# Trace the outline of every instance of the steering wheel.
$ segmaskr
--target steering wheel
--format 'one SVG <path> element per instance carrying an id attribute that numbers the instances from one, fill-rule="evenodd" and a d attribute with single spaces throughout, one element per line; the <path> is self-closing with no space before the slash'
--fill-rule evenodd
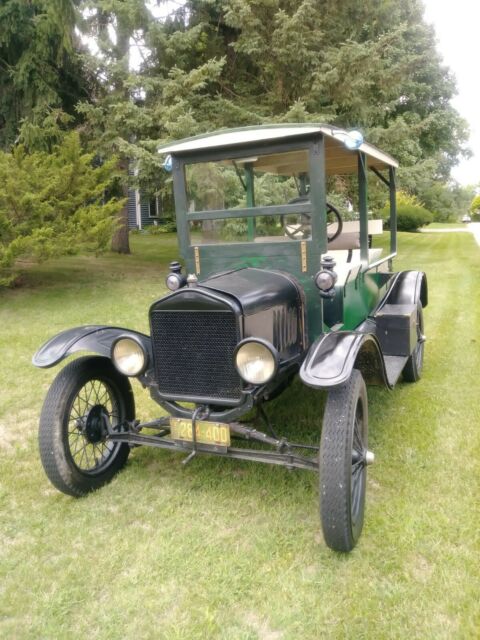
<path id="1" fill-rule="evenodd" d="M 299 216 L 299 221 L 289 223 L 287 219 L 287 215 L 282 216 L 284 229 L 287 236 L 295 240 L 304 240 L 310 238 L 311 234 L 311 214 L 293 214 Z M 326 204 L 327 222 L 327 242 L 330 243 L 338 237 L 342 231 L 343 225 L 343 221 L 339 212 L 333 205 L 327 202 Z M 289 201 L 289 204 L 295 204 L 309 201 L 309 196 L 299 196 Z M 329 223 L 329 217 L 333 219 Z"/>

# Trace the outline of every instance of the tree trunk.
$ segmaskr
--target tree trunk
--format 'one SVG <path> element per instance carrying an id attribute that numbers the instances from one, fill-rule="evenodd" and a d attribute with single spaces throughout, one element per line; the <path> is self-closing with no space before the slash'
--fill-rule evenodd
<path id="1" fill-rule="evenodd" d="M 129 164 L 127 159 L 123 158 L 119 162 L 119 168 L 123 176 L 122 185 L 122 190 L 125 203 L 117 218 L 117 226 L 113 234 L 111 246 L 112 251 L 124 254 L 130 254 L 128 219 L 128 172 Z M 129 100 L 129 93 L 127 88 L 124 83 L 124 77 L 128 76 L 129 66 L 129 43 L 131 32 L 131 28 L 124 16 L 120 13 L 117 17 L 117 27 L 116 31 L 117 41 L 116 51 L 117 57 L 117 63 L 121 64 L 123 72 L 118 78 L 115 89 L 117 94 L 127 100 Z"/>
<path id="2" fill-rule="evenodd" d="M 128 219 L 128 198 L 117 218 L 117 226 L 112 237 L 111 248 L 112 251 L 122 254 L 130 254 Z"/>

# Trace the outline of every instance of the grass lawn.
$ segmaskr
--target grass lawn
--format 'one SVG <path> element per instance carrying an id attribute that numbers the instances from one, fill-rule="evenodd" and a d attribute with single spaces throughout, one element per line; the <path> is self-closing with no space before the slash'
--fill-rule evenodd
<path id="1" fill-rule="evenodd" d="M 428 231 L 428 229 L 466 229 L 466 224 L 460 221 L 456 222 L 449 222 L 445 223 L 435 222 L 423 227 L 424 230 Z"/>
<path id="2" fill-rule="evenodd" d="M 59 493 L 48 482 L 41 467 L 37 449 L 37 424 L 43 398 L 57 370 L 37 370 L 30 363 L 33 352 L 48 337 L 65 328 L 86 323 L 107 323 L 147 331 L 147 307 L 165 291 L 163 282 L 169 260 L 176 256 L 175 237 L 133 237 L 134 256 L 71 257 L 28 269 L 23 287 L 0 294 L 0 634 L 0 638 L 67 639 L 125 638 L 259 640 L 378 639 L 427 639 L 478 638 L 480 625 L 479 510 L 480 410 L 478 386 L 480 367 L 480 250 L 470 234 L 399 234 L 401 257 L 394 266 L 427 271 L 431 299 L 425 314 L 427 341 L 424 377 L 417 385 L 400 384 L 393 393 L 369 387 L 370 441 L 377 463 L 369 469 L 366 522 L 359 546 L 348 556 L 333 553 L 324 545 L 319 527 L 316 475 L 202 456 L 183 468 L 180 454 L 141 448 L 133 449 L 126 470 L 100 491 L 78 501 Z M 270 413 L 278 431 L 317 441 L 324 396 L 297 383 L 271 405 Z M 154 418 L 157 408 L 142 389 L 136 387 L 139 418 Z"/>

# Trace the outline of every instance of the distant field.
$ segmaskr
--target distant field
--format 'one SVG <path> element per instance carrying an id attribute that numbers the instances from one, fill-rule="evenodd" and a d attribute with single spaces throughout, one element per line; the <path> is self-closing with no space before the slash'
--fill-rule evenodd
<path id="1" fill-rule="evenodd" d="M 133 450 L 126 469 L 107 487 L 79 501 L 60 494 L 48 482 L 40 465 L 37 447 L 37 424 L 43 398 L 57 370 L 36 370 L 30 363 L 33 351 L 52 334 L 77 324 L 104 323 L 148 331 L 147 310 L 153 300 L 165 293 L 164 280 L 169 261 L 177 256 L 174 236 L 132 237 L 134 256 L 70 257 L 27 270 L 22 288 L 0 293 L 0 639 L 157 639 L 288 640 L 359 639 L 444 640 L 477 638 L 480 625 L 479 586 L 480 334 L 480 250 L 470 234 L 417 234 L 399 234 L 400 256 L 394 267 L 426 270 L 428 275 L 430 303 L 425 313 L 427 339 L 424 377 L 417 385 L 400 384 L 393 393 L 369 387 L 370 443 L 377 460 L 369 472 L 365 531 L 356 550 L 348 556 L 333 553 L 323 544 L 318 517 L 316 475 L 203 456 L 183 468 L 180 454 L 138 448 Z M 296 383 L 270 407 L 271 418 L 279 432 L 318 442 L 324 395 Z M 158 413 L 147 393 L 135 387 L 139 417 L 152 418 Z"/>

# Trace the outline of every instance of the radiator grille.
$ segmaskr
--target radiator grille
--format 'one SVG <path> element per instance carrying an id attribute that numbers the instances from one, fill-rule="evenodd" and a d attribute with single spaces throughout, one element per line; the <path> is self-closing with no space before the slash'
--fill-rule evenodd
<path id="1" fill-rule="evenodd" d="M 166 311 L 158 310 L 152 312 L 152 335 L 156 377 L 160 392 L 181 399 L 201 398 L 219 400 L 239 400 L 241 395 L 241 382 L 233 363 L 234 350 L 239 341 L 239 332 L 235 315 L 230 312 L 208 311 Z"/>

